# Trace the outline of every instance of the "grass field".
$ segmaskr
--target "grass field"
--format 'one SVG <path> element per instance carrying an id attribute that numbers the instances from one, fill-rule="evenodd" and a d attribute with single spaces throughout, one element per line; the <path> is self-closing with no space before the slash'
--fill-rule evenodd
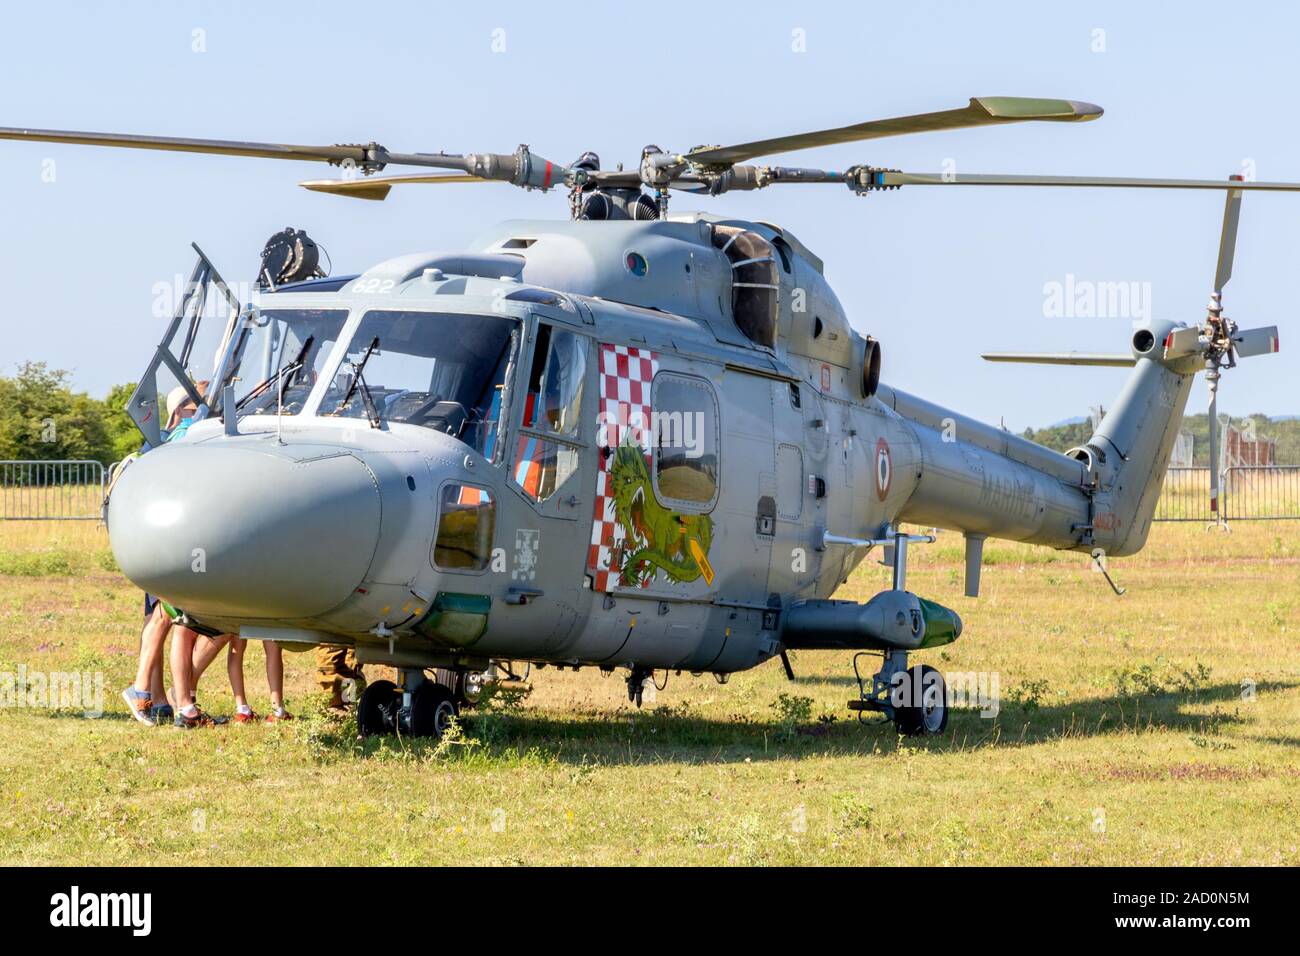
<path id="1" fill-rule="evenodd" d="M 849 654 L 805 651 L 792 655 L 798 681 L 789 684 L 775 661 L 720 686 L 711 678 L 674 677 L 640 713 L 627 703 L 622 677 L 534 669 L 532 695 L 465 715 L 458 738 L 437 745 L 390 739 L 356 742 L 352 723 L 322 716 L 309 654 L 287 654 L 289 705 L 301 718 L 290 724 L 185 732 L 134 724 L 117 694 L 133 674 L 141 597 L 115 570 L 103 531 L 89 524 L 0 524 L 0 673 L 103 672 L 106 714 L 91 720 L 75 709 L 0 707 L 0 864 L 541 864 L 1300 864 L 1300 522 L 1237 524 L 1229 535 L 1193 525 L 1158 526 L 1145 553 L 1110 565 L 1127 594 L 1117 599 L 1084 557 L 990 542 L 981 599 L 962 599 L 960 537 L 912 549 L 911 589 L 959 609 L 967 628 L 958 643 L 915 656 L 945 671 L 996 673 L 1002 696 L 997 718 L 954 712 L 943 738 L 900 741 L 889 724 L 856 722 L 844 706 L 854 690 Z M 857 573 L 839 595 L 864 599 L 887 584 L 887 571 L 873 563 Z M 200 696 L 210 711 L 231 712 L 222 667 L 204 680 Z M 256 708 L 266 710 L 261 649 L 252 646 L 247 669 Z"/>

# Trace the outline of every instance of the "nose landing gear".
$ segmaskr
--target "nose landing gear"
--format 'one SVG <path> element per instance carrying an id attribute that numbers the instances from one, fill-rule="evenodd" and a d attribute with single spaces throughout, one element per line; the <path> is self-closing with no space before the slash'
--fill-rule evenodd
<path id="1" fill-rule="evenodd" d="M 363 692 L 357 706 L 357 720 L 359 736 L 366 737 L 395 733 L 398 725 L 397 713 L 400 708 L 402 696 L 392 681 L 381 680 L 370 683 Z"/>
<path id="2" fill-rule="evenodd" d="M 440 738 L 459 711 L 452 689 L 443 684 L 429 679 L 422 670 L 403 669 L 399 672 L 403 685 L 399 687 L 391 681 L 376 681 L 367 687 L 358 704 L 357 714 L 358 732 L 363 737 L 391 734 L 404 736 Z"/>

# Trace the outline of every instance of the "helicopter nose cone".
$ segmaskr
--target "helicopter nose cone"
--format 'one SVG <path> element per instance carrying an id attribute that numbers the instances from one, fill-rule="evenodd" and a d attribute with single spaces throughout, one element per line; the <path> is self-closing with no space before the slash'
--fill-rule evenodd
<path id="1" fill-rule="evenodd" d="M 357 458 L 341 452 L 298 460 L 270 451 L 178 444 L 156 448 L 128 466 L 110 497 L 108 519 L 113 554 L 124 574 L 138 586 L 195 616 L 288 619 L 315 617 L 342 603 L 362 583 L 374 555 L 380 528 L 380 499 L 373 473 Z"/>

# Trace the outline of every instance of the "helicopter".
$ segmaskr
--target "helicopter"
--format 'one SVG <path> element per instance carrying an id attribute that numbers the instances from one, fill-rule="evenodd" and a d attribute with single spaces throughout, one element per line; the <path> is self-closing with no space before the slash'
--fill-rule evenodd
<path id="1" fill-rule="evenodd" d="M 300 184 L 326 194 L 382 202 L 395 187 L 499 182 L 534 191 L 568 190 L 569 220 L 512 220 L 491 227 L 465 251 L 407 253 L 351 275 L 325 275 L 314 240 L 292 227 L 268 241 L 249 302 L 241 302 L 202 252 L 128 411 L 153 449 L 117 474 L 104 508 L 113 552 L 127 579 L 178 608 L 179 620 L 198 630 L 290 644 L 353 646 L 359 662 L 392 665 L 399 680 L 370 683 L 358 704 L 359 732 L 438 736 L 492 679 L 517 677 L 515 665 L 626 670 L 628 697 L 640 707 L 644 685 L 658 670 L 727 676 L 779 657 L 791 678 L 790 650 L 828 649 L 881 658 L 849 707 L 881 714 L 903 735 L 943 733 L 950 705 L 942 674 L 910 656 L 958 639 L 963 627 L 958 611 L 907 590 L 908 547 L 935 539 L 902 526 L 952 530 L 964 536 L 965 596 L 978 597 L 984 541 L 993 537 L 1089 554 L 1100 564 L 1142 549 L 1196 372 L 1208 373 L 1212 416 L 1221 374 L 1241 358 L 1278 351 L 1277 327 L 1242 329 L 1222 311 L 1244 191 L 1300 191 L 1295 183 L 1067 176 L 926 174 L 861 164 L 837 170 L 751 164 L 764 155 L 914 133 L 1026 122 L 1084 123 L 1101 117 L 1101 107 L 1071 100 L 983 96 L 960 108 L 679 153 L 647 145 L 635 169 L 604 169 L 594 152 L 561 166 L 521 145 L 513 154 L 396 153 L 376 143 L 318 146 L 4 128 L 0 139 L 326 162 L 344 175 Z M 987 360 L 1133 368 L 1125 386 L 1086 443 L 1063 454 L 884 384 L 880 340 L 853 327 L 816 254 L 787 229 L 770 222 L 668 210 L 674 192 L 707 196 L 786 185 L 839 184 L 860 197 L 915 186 L 1103 187 L 1220 190 L 1227 193 L 1216 273 L 1204 320 L 1144 319 L 1118 353 L 987 353 Z M 158 373 L 173 374 L 200 409 L 184 440 L 164 443 L 158 404 Z M 212 289 L 229 312 L 202 389 L 194 380 L 196 330 Z M 833 594 L 871 554 L 892 568 L 892 585 L 861 604 Z M 417 174 L 386 175 L 389 166 L 422 167 Z"/>

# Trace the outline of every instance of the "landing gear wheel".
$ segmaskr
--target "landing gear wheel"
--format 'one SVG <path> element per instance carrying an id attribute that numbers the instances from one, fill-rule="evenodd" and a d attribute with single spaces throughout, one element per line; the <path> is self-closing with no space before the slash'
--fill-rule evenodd
<path id="1" fill-rule="evenodd" d="M 424 681 L 413 691 L 408 719 L 408 732 L 411 736 L 440 738 L 458 713 L 453 692 L 445 685 L 432 681 Z"/>
<path id="2" fill-rule="evenodd" d="M 930 665 L 916 665 L 907 670 L 902 681 L 891 689 L 891 701 L 894 711 L 894 721 L 897 732 L 905 736 L 942 734 L 947 724 L 946 688 L 942 674 Z"/>
<path id="3" fill-rule="evenodd" d="M 397 713 L 401 705 L 401 695 L 392 681 L 380 680 L 368 685 L 362 694 L 357 706 L 357 723 L 360 736 L 365 737 L 394 733 L 397 726 Z"/>
<path id="4" fill-rule="evenodd" d="M 445 668 L 438 668 L 433 670 L 433 679 L 451 689 L 458 712 L 475 707 L 481 702 L 483 693 L 482 672 L 466 670 L 456 670 Z"/>
<path id="5" fill-rule="evenodd" d="M 482 674 L 463 671 L 457 677 L 455 688 L 455 693 L 458 709 L 473 708 L 481 702 L 483 694 Z"/>

